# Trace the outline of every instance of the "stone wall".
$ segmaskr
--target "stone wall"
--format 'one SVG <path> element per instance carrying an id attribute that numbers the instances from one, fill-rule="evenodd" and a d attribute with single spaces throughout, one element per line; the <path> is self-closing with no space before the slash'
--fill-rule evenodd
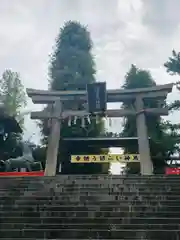
<path id="1" fill-rule="evenodd" d="M 65 176 L 61 175 L 54 178 L 37 177 L 25 178 L 0 178 L 0 238 L 3 239 L 101 239 L 129 239 L 176 240 L 180 239 L 180 177 L 165 177 L 161 176 L 147 177 L 138 177 L 102 176 Z"/>

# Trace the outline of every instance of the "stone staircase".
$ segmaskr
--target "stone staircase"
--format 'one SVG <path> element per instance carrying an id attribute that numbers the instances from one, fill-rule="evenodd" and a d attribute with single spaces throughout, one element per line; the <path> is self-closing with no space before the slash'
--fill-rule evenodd
<path id="1" fill-rule="evenodd" d="M 180 240 L 180 177 L 176 176 L 171 177 L 159 176 L 145 177 L 137 176 L 131 177 L 109 176 L 105 175 L 97 176 L 73 176 L 62 175 L 52 178 L 39 177 L 19 178 L 0 178 L 0 239 L 19 239 L 28 240 L 43 239 L 71 239 L 75 240 L 80 239 L 104 239 L 116 239 L 123 240 L 127 239 L 131 240 L 136 239 L 157 240 L 161 239 L 166 240 Z"/>

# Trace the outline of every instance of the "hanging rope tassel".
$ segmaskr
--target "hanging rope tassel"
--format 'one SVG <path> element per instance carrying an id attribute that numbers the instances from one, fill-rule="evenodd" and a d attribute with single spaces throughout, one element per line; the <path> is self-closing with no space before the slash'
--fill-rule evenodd
<path id="1" fill-rule="evenodd" d="M 113 119 L 109 118 L 109 127 L 112 127 L 112 120 Z"/>
<path id="2" fill-rule="evenodd" d="M 98 115 L 96 115 L 96 123 L 97 125 L 100 121 L 100 119 Z"/>
<path id="3" fill-rule="evenodd" d="M 84 128 L 85 128 L 85 119 L 83 117 L 81 120 L 81 127 Z"/>
<path id="4" fill-rule="evenodd" d="M 91 124 L 91 120 L 89 116 L 87 116 L 87 120 L 88 124 Z"/>
<path id="5" fill-rule="evenodd" d="M 74 118 L 73 124 L 76 124 L 77 122 L 78 117 L 76 115 Z"/>
<path id="6" fill-rule="evenodd" d="M 52 124 L 52 119 L 48 119 L 48 128 L 51 128 Z"/>
<path id="7" fill-rule="evenodd" d="M 68 120 L 68 125 L 70 128 L 71 124 L 71 117 L 69 117 Z"/>

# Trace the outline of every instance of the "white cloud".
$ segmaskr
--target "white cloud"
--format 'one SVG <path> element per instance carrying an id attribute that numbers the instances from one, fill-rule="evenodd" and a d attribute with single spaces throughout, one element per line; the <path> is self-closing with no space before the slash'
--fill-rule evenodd
<path id="1" fill-rule="evenodd" d="M 164 38 L 171 38 L 171 36 L 176 34 L 177 29 L 180 23 L 180 16 L 179 12 L 180 6 L 180 1 L 178 0 L 165 0 L 161 1 L 153 0 L 143 0 L 144 6 L 144 8 L 143 23 L 149 26 L 151 30 L 155 32 L 158 35 Z"/>

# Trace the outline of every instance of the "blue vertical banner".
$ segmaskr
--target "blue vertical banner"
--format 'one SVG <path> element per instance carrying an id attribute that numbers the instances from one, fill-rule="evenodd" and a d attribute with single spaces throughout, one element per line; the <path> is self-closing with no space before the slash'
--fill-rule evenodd
<path id="1" fill-rule="evenodd" d="M 96 82 L 98 83 L 87 84 L 87 93 L 88 107 L 88 111 L 93 114 L 94 113 L 101 113 L 106 111 L 107 107 L 107 95 L 106 86 L 106 82 Z"/>

